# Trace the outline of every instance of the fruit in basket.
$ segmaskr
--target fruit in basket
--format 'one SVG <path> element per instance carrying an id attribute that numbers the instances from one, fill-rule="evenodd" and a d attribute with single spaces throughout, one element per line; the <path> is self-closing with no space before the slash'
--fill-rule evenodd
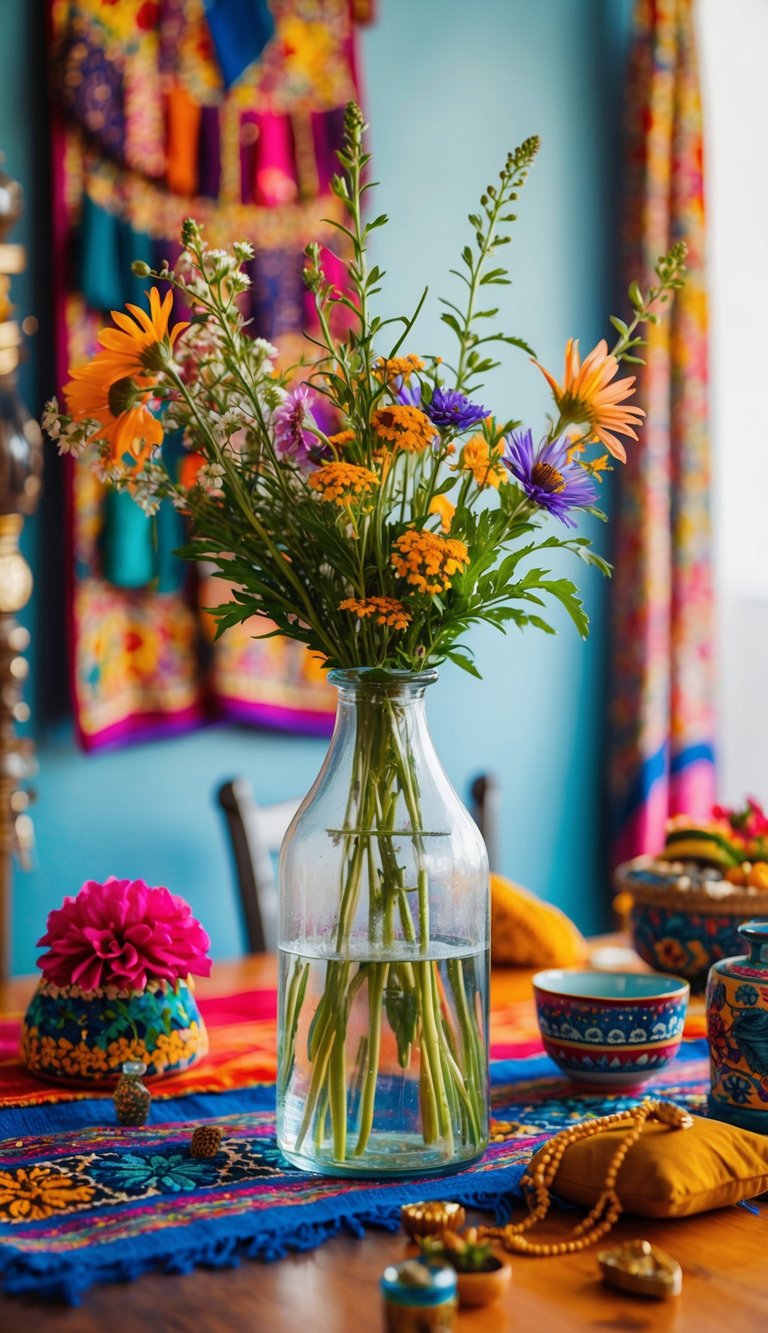
<path id="1" fill-rule="evenodd" d="M 686 816 L 675 816 L 667 822 L 665 846 L 661 858 L 672 860 L 690 860 L 726 869 L 740 864 L 744 857 L 744 847 L 725 821 L 706 823 L 694 821 Z"/>

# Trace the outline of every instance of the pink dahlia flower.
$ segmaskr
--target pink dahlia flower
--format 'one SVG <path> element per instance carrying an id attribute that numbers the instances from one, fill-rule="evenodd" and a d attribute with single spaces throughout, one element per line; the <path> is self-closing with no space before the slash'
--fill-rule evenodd
<path id="1" fill-rule="evenodd" d="M 112 985 L 121 990 L 144 990 L 150 980 L 174 983 L 191 975 L 208 976 L 212 965 L 207 953 L 211 941 L 185 901 L 164 887 L 150 887 L 141 880 L 119 880 L 111 876 L 104 884 L 88 880 L 76 897 L 66 897 L 61 907 L 49 913 L 46 932 L 37 943 L 48 950 L 37 960 L 45 980 L 59 986 L 74 985 L 88 991 Z"/>

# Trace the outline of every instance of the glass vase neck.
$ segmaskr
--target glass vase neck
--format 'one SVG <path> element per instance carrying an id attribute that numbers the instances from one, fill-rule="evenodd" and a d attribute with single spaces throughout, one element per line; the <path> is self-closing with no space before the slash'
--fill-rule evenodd
<path id="1" fill-rule="evenodd" d="M 437 681 L 439 672 L 434 668 L 414 671 L 379 668 L 358 667 L 332 669 L 328 675 L 329 681 L 338 689 L 340 701 L 351 702 L 359 701 L 394 700 L 401 703 L 423 698 L 426 688 Z"/>

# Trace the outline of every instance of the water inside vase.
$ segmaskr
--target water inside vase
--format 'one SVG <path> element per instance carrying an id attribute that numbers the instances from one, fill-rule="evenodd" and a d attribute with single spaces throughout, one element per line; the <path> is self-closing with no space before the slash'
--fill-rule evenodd
<path id="1" fill-rule="evenodd" d="M 468 1164 L 482 1153 L 488 1138 L 487 1036 L 489 953 L 440 941 L 431 942 L 428 956 L 399 940 L 395 950 L 373 950 L 367 940 L 351 941 L 351 951 L 340 956 L 304 940 L 299 949 L 280 948 L 279 999 L 282 1037 L 278 1065 L 278 1143 L 289 1160 L 305 1169 L 336 1175 L 399 1175 L 447 1172 Z"/>

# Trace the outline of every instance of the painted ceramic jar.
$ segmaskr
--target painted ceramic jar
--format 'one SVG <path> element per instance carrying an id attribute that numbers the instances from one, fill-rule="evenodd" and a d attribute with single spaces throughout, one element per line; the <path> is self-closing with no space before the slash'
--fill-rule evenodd
<path id="1" fill-rule="evenodd" d="M 751 951 L 747 956 L 732 958 L 715 964 L 710 971 L 707 987 L 707 1019 L 710 1054 L 711 1086 L 708 1102 L 709 1115 L 755 1132 L 768 1133 L 768 920 L 748 922 L 740 927 L 740 935 Z"/>
<path id="2" fill-rule="evenodd" d="M 120 1075 L 125 1061 L 138 1061 L 146 1066 L 146 1077 L 163 1077 L 183 1071 L 198 1062 L 208 1051 L 207 1034 L 195 997 L 187 982 L 179 982 L 176 988 L 151 982 L 143 992 L 121 993 L 112 987 L 86 992 L 75 986 L 58 987 L 41 979 L 28 1008 L 22 1028 L 21 1056 L 28 1069 L 37 1076 L 65 1083 L 114 1082 Z"/>

